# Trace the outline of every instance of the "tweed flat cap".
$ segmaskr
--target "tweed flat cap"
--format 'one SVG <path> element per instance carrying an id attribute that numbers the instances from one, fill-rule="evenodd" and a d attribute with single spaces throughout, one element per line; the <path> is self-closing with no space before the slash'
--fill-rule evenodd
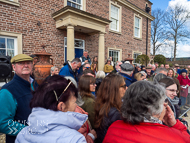
<path id="1" fill-rule="evenodd" d="M 33 61 L 33 58 L 25 54 L 19 54 L 15 56 L 11 59 L 11 63 L 15 63 L 25 61 Z"/>
<path id="2" fill-rule="evenodd" d="M 123 63 L 125 64 L 121 64 L 120 66 L 123 71 L 133 71 L 134 69 L 133 65 L 132 65 L 128 63 Z"/>

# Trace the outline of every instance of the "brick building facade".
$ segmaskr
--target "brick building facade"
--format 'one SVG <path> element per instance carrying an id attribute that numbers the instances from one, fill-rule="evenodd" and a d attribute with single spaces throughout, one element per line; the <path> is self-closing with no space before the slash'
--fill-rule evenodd
<path id="1" fill-rule="evenodd" d="M 100 69 L 102 69 L 105 61 L 109 56 L 113 56 L 114 60 L 123 60 L 128 57 L 135 58 L 139 54 L 146 54 L 146 42 L 147 18 L 148 20 L 148 56 L 150 53 L 151 21 L 155 19 L 150 14 L 145 12 L 145 8 L 146 6 L 151 8 L 152 3 L 148 0 L 72 0 L 42 0 L 38 1 L 34 0 L 0 0 L 0 54 L 7 54 L 12 56 L 20 53 L 29 54 L 27 55 L 42 51 L 42 44 L 46 45 L 46 51 L 52 54 L 52 57 L 54 61 L 54 65 L 60 68 L 66 59 L 70 60 L 76 56 L 80 55 L 84 49 L 88 50 L 91 58 L 95 56 L 99 56 Z"/>

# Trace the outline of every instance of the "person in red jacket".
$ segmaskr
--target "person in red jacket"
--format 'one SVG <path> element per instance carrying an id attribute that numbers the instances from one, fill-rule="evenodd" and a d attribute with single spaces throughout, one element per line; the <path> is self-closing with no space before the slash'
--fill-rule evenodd
<path id="1" fill-rule="evenodd" d="M 190 81 L 188 77 L 187 76 L 187 70 L 186 69 L 182 69 L 181 72 L 181 74 L 176 78 L 178 79 L 181 86 L 181 96 L 180 97 L 181 101 L 181 105 L 180 105 L 183 109 L 184 104 L 185 106 L 187 95 L 188 97 L 188 88 L 190 84 Z"/>
<path id="2" fill-rule="evenodd" d="M 167 104 L 165 99 L 167 99 L 165 92 L 165 88 L 160 85 L 155 85 L 147 81 L 138 81 L 130 85 L 128 89 L 127 89 L 123 99 L 123 104 L 121 108 L 121 112 L 123 120 L 117 121 L 112 124 L 109 128 L 105 137 L 103 143 L 149 143 L 190 143 L 190 137 L 186 130 L 188 129 L 183 125 L 180 121 L 175 119 L 174 114 L 171 109 Z"/>

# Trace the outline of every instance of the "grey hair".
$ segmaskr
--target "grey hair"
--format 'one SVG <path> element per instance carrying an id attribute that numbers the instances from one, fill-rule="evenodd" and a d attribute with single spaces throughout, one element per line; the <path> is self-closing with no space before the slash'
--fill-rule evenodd
<path id="1" fill-rule="evenodd" d="M 101 78 L 101 79 L 105 78 L 105 72 L 103 71 L 98 71 L 96 75 L 96 78 Z"/>
<path id="2" fill-rule="evenodd" d="M 84 50 L 83 53 L 86 52 L 88 52 L 88 50 Z"/>
<path id="3" fill-rule="evenodd" d="M 74 62 L 77 64 L 82 61 L 78 58 L 76 58 L 72 60 L 71 63 L 75 63 Z"/>
<path id="4" fill-rule="evenodd" d="M 123 98 L 123 104 L 121 108 L 122 115 L 124 122 L 126 122 L 132 124 L 138 124 L 142 122 L 144 122 L 144 118 L 150 120 L 151 117 L 155 115 L 159 115 L 162 113 L 163 109 L 163 104 L 165 99 L 167 98 L 165 94 L 165 88 L 158 84 L 156 84 L 156 85 L 148 81 L 137 81 L 129 86 L 129 88 L 127 89 L 125 94 Z"/>
<path id="5" fill-rule="evenodd" d="M 157 68 L 155 72 L 153 73 L 156 74 L 160 73 L 160 71 L 164 71 L 168 73 L 168 70 L 165 68 Z"/>
<path id="6" fill-rule="evenodd" d="M 58 67 L 54 66 L 52 68 L 51 66 L 50 73 L 51 75 L 51 71 L 52 73 L 55 69 L 56 68 Z"/>
<path id="7" fill-rule="evenodd" d="M 85 65 L 89 64 L 89 65 L 91 64 L 87 62 L 83 64 L 83 67 L 85 67 Z"/>

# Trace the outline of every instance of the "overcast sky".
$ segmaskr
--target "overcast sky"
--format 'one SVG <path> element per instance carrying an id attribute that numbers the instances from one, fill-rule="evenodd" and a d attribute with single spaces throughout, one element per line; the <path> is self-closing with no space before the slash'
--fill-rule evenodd
<path id="1" fill-rule="evenodd" d="M 177 3 L 181 3 L 179 4 L 186 6 L 190 11 L 190 0 L 149 0 L 153 3 L 152 8 L 152 10 L 159 8 L 164 9 L 162 10 L 166 10 L 168 7 L 169 6 L 175 6 Z M 177 57 L 190 57 L 190 39 L 188 40 L 186 41 L 188 42 L 183 43 L 179 43 L 177 49 Z M 161 48 L 159 53 L 155 53 L 158 54 L 162 54 L 167 57 L 171 57 L 171 51 L 172 47 L 163 47 Z M 187 28 L 189 28 L 190 30 L 190 20 L 187 24 Z"/>

